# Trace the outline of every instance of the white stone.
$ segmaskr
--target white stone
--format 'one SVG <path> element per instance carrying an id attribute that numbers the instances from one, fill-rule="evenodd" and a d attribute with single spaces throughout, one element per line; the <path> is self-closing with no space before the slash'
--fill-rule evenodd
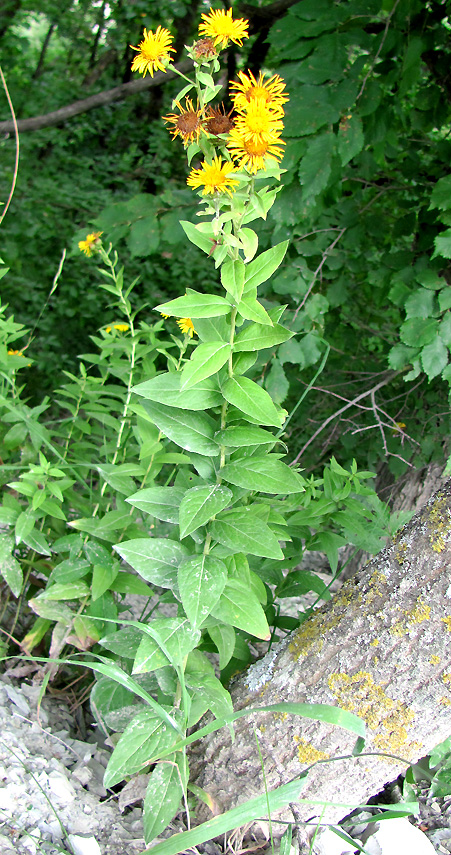
<path id="1" fill-rule="evenodd" d="M 101 851 L 99 845 L 96 840 L 91 834 L 87 836 L 79 834 L 69 834 L 68 838 L 72 848 L 74 855 L 101 855 Z"/>
<path id="2" fill-rule="evenodd" d="M 355 851 L 355 845 L 349 844 L 337 835 L 330 828 L 326 828 L 316 837 L 313 848 L 314 855 L 352 855 Z"/>
<path id="3" fill-rule="evenodd" d="M 406 818 L 395 818 L 380 822 L 377 832 L 368 838 L 365 844 L 365 852 L 369 855 L 400 855 L 400 853 L 408 853 L 408 855 L 435 855 L 435 849 L 424 833 L 414 826 Z"/>
<path id="4" fill-rule="evenodd" d="M 7 694 L 9 698 L 17 707 L 22 714 L 27 716 L 30 712 L 30 707 L 27 701 L 21 692 L 17 691 L 13 686 L 5 685 L 4 687 Z"/>
<path id="5" fill-rule="evenodd" d="M 50 773 L 48 777 L 50 789 L 55 796 L 62 802 L 66 804 L 71 803 L 75 798 L 75 791 L 72 785 L 64 775 L 54 769 Z"/>

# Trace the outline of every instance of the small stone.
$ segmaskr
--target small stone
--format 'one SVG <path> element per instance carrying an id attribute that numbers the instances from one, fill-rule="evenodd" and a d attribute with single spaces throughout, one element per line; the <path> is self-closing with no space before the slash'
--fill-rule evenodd
<path id="1" fill-rule="evenodd" d="M 30 707 L 27 701 L 21 692 L 17 691 L 13 686 L 5 685 L 4 687 L 7 694 L 9 698 L 22 714 L 27 716 L 30 712 Z"/>
<path id="2" fill-rule="evenodd" d="M 69 834 L 68 838 L 72 848 L 74 855 L 101 855 L 101 851 L 98 843 L 93 835 Z"/>
<path id="3" fill-rule="evenodd" d="M 50 772 L 48 777 L 49 785 L 52 792 L 59 800 L 66 804 L 72 802 L 75 798 L 75 791 L 73 787 L 65 776 L 56 770 Z"/>
<path id="4" fill-rule="evenodd" d="M 431 811 L 437 815 L 441 814 L 442 810 L 438 802 L 434 801 L 429 806 Z"/>

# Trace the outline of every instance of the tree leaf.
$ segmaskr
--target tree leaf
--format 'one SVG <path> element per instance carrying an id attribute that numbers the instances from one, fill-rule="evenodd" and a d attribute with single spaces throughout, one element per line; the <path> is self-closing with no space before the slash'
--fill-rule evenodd
<path id="1" fill-rule="evenodd" d="M 281 325 L 275 324 L 271 327 L 267 325 L 252 323 L 243 329 L 236 337 L 234 343 L 234 352 L 245 351 L 256 351 L 268 347 L 272 347 L 282 343 L 293 337 L 294 333 Z"/>
<path id="2" fill-rule="evenodd" d="M 332 159 L 335 147 L 335 135 L 330 131 L 326 131 L 313 138 L 309 143 L 305 156 L 303 157 L 299 171 L 299 178 L 302 185 L 304 198 L 314 197 L 327 187 L 332 168 Z"/>
<path id="3" fill-rule="evenodd" d="M 305 492 L 305 481 L 296 471 L 273 455 L 268 454 L 263 456 L 255 456 L 242 459 L 235 463 L 226 464 L 221 470 L 221 477 L 234 485 L 261 492 L 279 494 L 287 494 Z"/>
<path id="4" fill-rule="evenodd" d="M 198 383 L 195 389 L 180 391 L 181 374 L 178 372 L 161 374 L 132 388 L 133 392 L 147 399 L 170 406 L 193 411 L 202 410 L 221 405 L 223 399 L 216 382 L 210 378 Z"/>
<path id="5" fill-rule="evenodd" d="M 104 775 L 104 786 L 109 788 L 114 786 L 130 776 L 143 771 L 149 760 L 158 756 L 160 750 L 167 749 L 177 741 L 177 732 L 162 721 L 154 711 L 149 709 L 143 709 L 138 712 L 123 732 L 110 757 Z"/>
<path id="6" fill-rule="evenodd" d="M 227 568 L 223 561 L 210 555 L 197 555 L 182 562 L 178 569 L 178 585 L 183 607 L 190 622 L 194 628 L 198 628 L 210 613 L 216 604 L 225 586 L 227 579 Z"/>
<path id="7" fill-rule="evenodd" d="M 286 399 L 289 389 L 289 382 L 287 378 L 283 367 L 279 360 L 276 357 L 272 362 L 270 370 L 265 378 L 265 387 L 274 402 L 280 404 Z"/>
<path id="8" fill-rule="evenodd" d="M 199 344 L 190 357 L 190 362 L 185 363 L 181 373 L 181 391 L 194 385 L 216 373 L 227 361 L 231 352 L 231 345 L 221 341 Z"/>
<path id="9" fill-rule="evenodd" d="M 118 544 L 114 548 L 117 553 L 147 581 L 164 588 L 173 588 L 176 582 L 177 567 L 181 560 L 189 554 L 188 549 L 177 541 L 173 541 L 166 538 L 141 538 Z"/>
<path id="10" fill-rule="evenodd" d="M 203 318 L 225 315 L 231 310 L 230 304 L 222 297 L 210 294 L 204 294 L 188 289 L 187 294 L 166 303 L 157 306 L 156 311 L 166 314 L 178 317 Z"/>
<path id="11" fill-rule="evenodd" d="M 415 347 L 420 347 L 431 343 L 435 337 L 438 325 L 438 321 L 431 318 L 424 319 L 416 318 L 412 318 L 403 323 L 400 330 L 400 338 L 403 343 Z"/>
<path id="12" fill-rule="evenodd" d="M 244 377 L 235 378 L 233 377 L 227 379 L 223 386 L 223 392 L 224 396 L 229 403 L 235 406 L 244 413 L 255 419 L 260 423 L 266 425 L 280 427 L 281 423 L 278 411 L 268 393 L 255 383 L 248 378 Z"/>
<path id="13" fill-rule="evenodd" d="M 430 381 L 432 379 L 442 372 L 448 362 L 448 349 L 439 336 L 436 336 L 434 340 L 428 345 L 423 348 L 420 355 L 422 366 Z"/>
<path id="14" fill-rule="evenodd" d="M 340 124 L 337 137 L 337 148 L 339 156 L 341 160 L 342 166 L 346 166 L 362 149 L 364 144 L 364 137 L 362 125 L 362 121 L 359 116 L 354 115 Z"/>
<path id="15" fill-rule="evenodd" d="M 214 516 L 230 504 L 233 498 L 233 492 L 224 486 L 215 484 L 211 486 L 206 486 L 194 487 L 186 492 L 180 506 L 179 516 L 180 534 L 181 539 L 182 539 L 206 523 Z"/>
<path id="16" fill-rule="evenodd" d="M 269 627 L 262 606 L 253 592 L 235 581 L 230 581 L 226 586 L 216 606 L 212 611 L 212 615 L 217 618 L 257 637 L 267 640 L 270 636 Z"/>
<path id="17" fill-rule="evenodd" d="M 184 449 L 206 456 L 217 456 L 219 447 L 213 437 L 216 425 L 215 421 L 205 414 L 197 412 L 189 412 L 154 402 L 146 401 L 143 405 L 146 412 L 161 431 L 171 440 Z"/>
<path id="18" fill-rule="evenodd" d="M 153 487 L 140 490 L 127 498 L 126 501 L 132 505 L 160 520 L 178 524 L 179 518 L 179 507 L 185 493 L 184 489 L 176 487 Z"/>
<path id="19" fill-rule="evenodd" d="M 243 508 L 242 510 L 224 512 L 220 518 L 213 521 L 210 525 L 210 532 L 213 538 L 230 549 L 232 553 L 242 552 L 260 556 L 282 560 L 283 554 L 276 537 L 269 527 L 261 520 L 252 515 L 250 509 Z"/>

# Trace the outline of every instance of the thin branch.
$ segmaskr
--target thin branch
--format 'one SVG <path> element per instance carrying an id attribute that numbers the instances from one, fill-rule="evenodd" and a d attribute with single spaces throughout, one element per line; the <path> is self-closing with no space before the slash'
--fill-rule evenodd
<path id="1" fill-rule="evenodd" d="M 13 196 L 17 178 L 19 163 L 19 132 L 14 110 L 6 82 L 1 66 L 0 67 L 0 75 L 2 83 L 10 109 L 12 117 L 12 127 L 14 130 L 16 147 L 14 171 L 9 195 L 3 211 L 0 217 L 0 226 L 5 217 Z"/>
<path id="2" fill-rule="evenodd" d="M 324 252 L 320 263 L 314 272 L 312 281 L 303 299 L 297 308 L 291 321 L 294 322 L 299 312 L 305 304 L 312 290 L 328 256 L 345 232 L 347 228 L 342 228 L 337 236 L 334 240 Z"/>
<path id="3" fill-rule="evenodd" d="M 363 93 L 368 79 L 372 73 L 376 64 L 388 34 L 389 29 L 392 18 L 400 1 L 401 0 L 396 0 L 392 9 L 387 18 L 387 19 L 383 35 L 378 49 L 371 65 L 363 81 L 355 103 L 357 104 L 361 97 Z"/>

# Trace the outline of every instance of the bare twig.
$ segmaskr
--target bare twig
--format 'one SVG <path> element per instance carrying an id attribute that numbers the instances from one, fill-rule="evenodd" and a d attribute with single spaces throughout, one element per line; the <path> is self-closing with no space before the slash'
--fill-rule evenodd
<path id="1" fill-rule="evenodd" d="M 13 196 L 17 178 L 19 162 L 19 136 L 18 127 L 13 105 L 1 66 L 0 67 L 0 75 L 2 83 L 10 109 L 12 117 L 12 124 L 14 129 L 16 149 L 15 156 L 15 162 L 12 182 L 9 195 L 0 219 L 0 226 L 5 217 Z"/>

